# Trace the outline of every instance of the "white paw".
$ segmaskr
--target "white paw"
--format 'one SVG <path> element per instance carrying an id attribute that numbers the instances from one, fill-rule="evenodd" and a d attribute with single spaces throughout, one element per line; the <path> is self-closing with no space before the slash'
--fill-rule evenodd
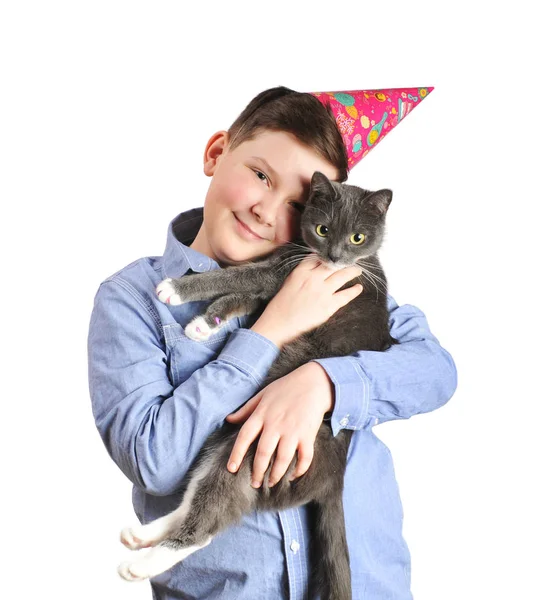
<path id="1" fill-rule="evenodd" d="M 131 568 L 134 569 L 135 563 L 131 562 L 124 562 L 119 565 L 118 570 L 118 574 L 124 579 L 128 581 L 141 581 L 147 578 L 146 577 L 140 576 L 135 575 L 131 570 Z"/>
<path id="2" fill-rule="evenodd" d="M 121 543 L 131 550 L 137 550 L 153 546 L 154 541 L 143 539 L 138 529 L 139 528 L 128 527 L 122 530 L 120 535 L 120 539 Z"/>
<path id="3" fill-rule="evenodd" d="M 188 556 L 208 544 L 212 538 L 209 538 L 206 542 L 199 546 L 194 545 L 177 549 L 166 547 L 159 545 L 152 548 L 144 554 L 133 561 L 124 562 L 119 565 L 118 570 L 119 575 L 124 579 L 130 581 L 137 581 L 154 577 L 169 569 Z"/>
<path id="4" fill-rule="evenodd" d="M 211 329 L 208 325 L 203 317 L 200 316 L 193 319 L 185 328 L 185 335 L 189 338 L 195 341 L 205 341 L 214 333 L 215 329 Z"/>
<path id="5" fill-rule="evenodd" d="M 178 295 L 174 284 L 172 278 L 167 278 L 161 282 L 156 288 L 156 293 L 159 300 L 167 304 L 178 305 L 183 303 Z"/>

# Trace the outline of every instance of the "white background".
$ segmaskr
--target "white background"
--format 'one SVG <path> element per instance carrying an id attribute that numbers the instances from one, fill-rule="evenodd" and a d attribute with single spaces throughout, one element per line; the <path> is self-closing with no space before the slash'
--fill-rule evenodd
<path id="1" fill-rule="evenodd" d="M 349 182 L 372 189 L 389 186 L 394 193 L 382 257 L 395 300 L 422 308 L 435 335 L 457 361 L 459 388 L 449 403 L 435 412 L 381 425 L 375 432 L 391 448 L 405 511 L 404 534 L 411 551 L 414 600 L 557 599 L 559 551 L 558 434 L 558 311 L 557 272 L 559 121 L 558 35 L 551 2 L 398 2 L 209 2 L 20 2 L 0 7 L 0 181 L 3 273 L 2 282 L 2 502 L 4 559 L 0 596 L 32 599 L 51 591 L 59 598 L 150 598 L 149 585 L 124 583 L 115 568 L 128 553 L 118 542 L 120 527 L 134 522 L 129 483 L 108 457 L 92 420 L 87 380 L 86 337 L 94 297 L 101 280 L 138 258 L 163 253 L 168 223 L 180 212 L 203 204 L 209 180 L 202 173 L 202 151 L 211 133 L 227 127 L 255 94 L 280 84 L 302 91 L 431 86 L 436 89 L 352 171 Z"/>

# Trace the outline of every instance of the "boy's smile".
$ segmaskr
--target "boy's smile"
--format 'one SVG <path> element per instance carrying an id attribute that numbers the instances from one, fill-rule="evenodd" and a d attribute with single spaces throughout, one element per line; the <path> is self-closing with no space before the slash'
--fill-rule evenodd
<path id="1" fill-rule="evenodd" d="M 215 260 L 221 267 L 242 263 L 273 252 L 277 247 L 295 238 L 299 230 L 300 214 L 307 199 L 311 177 L 316 170 L 320 171 L 333 181 L 337 176 L 337 168 L 289 133 L 277 131 L 264 130 L 231 151 L 229 147 L 229 138 L 226 131 L 217 132 L 209 139 L 204 156 L 204 173 L 212 178 L 205 200 L 203 223 L 191 247 Z"/>
<path id="2" fill-rule="evenodd" d="M 235 217 L 239 226 L 238 230 L 242 236 L 247 239 L 254 240 L 260 240 L 267 239 L 259 235 L 251 229 L 245 224 L 234 214 Z"/>

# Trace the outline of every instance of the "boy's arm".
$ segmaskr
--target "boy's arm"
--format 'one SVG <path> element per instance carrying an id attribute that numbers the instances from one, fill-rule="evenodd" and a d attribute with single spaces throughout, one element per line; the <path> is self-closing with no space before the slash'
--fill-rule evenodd
<path id="1" fill-rule="evenodd" d="M 245 402 L 259 390 L 270 367 L 279 353 L 279 348 L 260 334 L 247 329 L 238 329 L 232 332 L 220 353 L 215 359 L 193 373 L 190 378 L 175 388 L 169 380 L 163 329 L 153 308 L 129 283 L 116 277 L 101 284 L 96 296 L 89 327 L 88 344 L 88 362 L 89 386 L 95 422 L 107 450 L 114 461 L 133 483 L 152 495 L 169 495 L 181 486 L 187 471 L 209 434 L 222 423 L 225 417 Z"/>
<path id="2" fill-rule="evenodd" d="M 398 306 L 392 297 L 388 295 L 388 304 L 391 336 L 400 342 L 383 352 L 371 351 L 360 351 L 348 356 L 314 360 L 324 368 L 334 385 L 335 395 L 331 424 L 334 436 L 341 428 L 352 429 L 365 429 L 386 421 L 396 419 L 406 419 L 416 414 L 429 412 L 442 406 L 451 398 L 457 388 L 457 371 L 451 355 L 442 347 L 430 330 L 424 313 L 412 305 Z"/>

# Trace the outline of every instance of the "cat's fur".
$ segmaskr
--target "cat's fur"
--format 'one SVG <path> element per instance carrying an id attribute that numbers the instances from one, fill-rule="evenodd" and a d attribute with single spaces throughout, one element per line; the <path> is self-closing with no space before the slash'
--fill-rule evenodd
<path id="1" fill-rule="evenodd" d="M 383 238 L 386 213 L 392 198 L 390 189 L 371 192 L 358 187 L 331 182 L 317 171 L 311 180 L 310 193 L 301 218 L 301 234 L 297 241 L 278 248 L 271 254 L 247 264 L 163 281 L 157 288 L 160 299 L 175 304 L 197 300 L 213 300 L 204 315 L 193 320 L 186 328 L 186 334 L 195 339 L 205 339 L 235 315 L 249 314 L 265 305 L 278 291 L 291 271 L 306 257 L 318 258 L 338 269 L 356 263 L 363 268 L 363 275 L 345 284 L 342 290 L 360 281 L 365 288 L 358 296 L 340 309 L 325 323 L 284 346 L 269 371 L 263 387 L 313 359 L 349 355 L 359 350 L 383 351 L 398 342 L 390 336 L 387 310 L 386 278 L 376 255 Z M 120 576 L 130 580 L 152 577 L 166 570 L 193 552 L 208 544 L 218 532 L 239 521 L 243 515 L 255 510 L 281 510 L 309 503 L 312 514 L 314 548 L 312 586 L 322 599 L 351 600 L 350 569 L 342 501 L 343 481 L 352 430 L 343 429 L 334 438 L 330 425 L 325 421 L 318 430 L 312 463 L 304 475 L 290 482 L 297 461 L 295 456 L 285 475 L 272 487 L 268 486 L 269 466 L 260 489 L 251 487 L 251 472 L 258 439 L 252 444 L 236 474 L 229 473 L 226 466 L 240 427 L 226 423 L 209 436 L 190 471 L 182 504 L 172 513 L 146 525 L 123 530 L 120 540 L 131 549 L 154 546 L 147 556 L 119 567 Z M 365 242 L 359 245 L 350 242 L 352 234 L 365 234 Z M 319 224 L 329 228 L 324 238 L 316 231 Z"/>

